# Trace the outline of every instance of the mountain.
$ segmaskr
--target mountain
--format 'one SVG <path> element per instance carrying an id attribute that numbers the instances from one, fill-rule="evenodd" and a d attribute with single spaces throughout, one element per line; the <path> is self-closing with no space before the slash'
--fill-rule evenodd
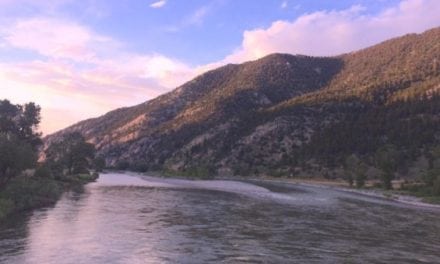
<path id="1" fill-rule="evenodd" d="M 201 75 L 168 93 L 136 106 L 114 110 L 100 117 L 83 121 L 45 138 L 46 145 L 58 140 L 64 134 L 77 131 L 83 134 L 88 141 L 96 145 L 99 155 L 105 158 L 108 166 L 141 171 L 154 170 L 164 170 L 181 174 L 210 174 L 233 175 L 265 174 L 278 175 L 322 175 L 336 178 L 338 170 L 349 155 L 356 155 L 374 168 L 374 154 L 386 145 L 397 148 L 401 154 L 401 175 L 409 175 L 410 167 L 425 156 L 440 142 L 440 27 L 419 34 L 411 34 L 390 40 L 366 49 L 334 57 L 316 57 L 282 54 L 273 54 L 258 60 L 237 65 L 229 64 Z"/>

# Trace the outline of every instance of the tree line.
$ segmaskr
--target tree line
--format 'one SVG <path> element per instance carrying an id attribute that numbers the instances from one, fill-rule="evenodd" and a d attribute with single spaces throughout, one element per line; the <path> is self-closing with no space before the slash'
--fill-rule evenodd
<path id="1" fill-rule="evenodd" d="M 32 102 L 21 105 L 12 103 L 6 99 L 0 101 L 0 190 L 5 188 L 14 178 L 27 175 L 57 179 L 58 180 L 66 180 L 74 178 L 74 175 L 90 175 L 92 169 L 100 170 L 103 166 L 101 161 L 100 166 L 96 166 L 95 151 L 94 145 L 86 142 L 83 136 L 78 133 L 71 133 L 64 136 L 59 140 L 50 145 L 44 152 L 45 160 L 39 162 L 39 155 L 43 143 L 42 136 L 38 129 L 41 119 L 41 107 Z"/>

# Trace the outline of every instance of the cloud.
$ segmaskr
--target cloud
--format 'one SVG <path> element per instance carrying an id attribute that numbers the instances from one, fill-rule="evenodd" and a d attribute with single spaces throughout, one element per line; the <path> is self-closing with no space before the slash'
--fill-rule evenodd
<path id="1" fill-rule="evenodd" d="M 8 16 L 12 13 L 20 13 L 29 15 L 29 14 L 33 13 L 55 14 L 59 14 L 61 8 L 66 5 L 76 2 L 75 0 L 46 0 L 42 1 L 28 0 L 0 0 L 0 13 L 2 13 L 2 17 Z M 87 1 L 87 4 L 91 3 L 91 1 Z"/>
<path id="2" fill-rule="evenodd" d="M 202 25 L 206 17 L 213 8 L 213 3 L 211 3 L 211 4 L 199 7 L 187 16 L 181 21 L 176 25 L 172 25 L 166 26 L 162 29 L 167 32 L 177 32 L 184 28 L 186 28 L 192 26 L 198 26 Z"/>
<path id="3" fill-rule="evenodd" d="M 77 121 L 104 113 L 118 107 L 133 105 L 155 97 L 194 77 L 195 71 L 181 61 L 158 54 L 149 55 L 126 52 L 123 45 L 108 37 L 100 35 L 85 26 L 62 19 L 48 18 L 32 18 L 22 20 L 9 26 L 7 30 L 3 30 L 0 35 L 0 41 L 6 48 L 14 51 L 24 49 L 32 51 L 42 55 L 37 59 L 21 62 L 0 63 L 0 81 L 2 88 L 1 98 L 8 98 L 14 102 L 19 103 L 34 101 L 42 106 L 43 110 L 42 130 L 46 134 L 62 128 Z M 65 118 L 53 118 L 59 115 Z"/>
<path id="4" fill-rule="evenodd" d="M 168 91 L 194 76 L 191 68 L 183 64 L 159 55 L 145 56 L 128 55 L 114 60 L 103 61 L 86 69 L 79 68 L 74 64 L 56 60 L 43 61 L 39 60 L 22 63 L 0 63 L 0 82 L 2 86 L 1 98 L 8 98 L 17 103 L 24 103 L 30 101 L 34 101 L 46 109 L 43 113 L 42 129 L 46 134 L 62 128 L 69 124 L 104 113 L 119 107 L 138 104 Z M 71 114 L 64 116 L 63 122 L 58 122 L 52 118 L 57 112 L 62 113 L 71 111 Z"/>
<path id="5" fill-rule="evenodd" d="M 111 39 L 95 34 L 85 27 L 72 22 L 49 18 L 33 18 L 19 21 L 8 29 L 4 30 L 3 34 L 5 35 L 4 39 L 11 47 L 31 50 L 37 52 L 41 55 L 57 59 L 70 59 L 76 61 L 92 61 L 97 55 L 98 47 L 107 47 L 110 45 L 115 45 Z"/>
<path id="6" fill-rule="evenodd" d="M 396 6 L 372 15 L 367 13 L 367 9 L 362 6 L 356 5 L 348 9 L 339 11 L 322 11 L 305 14 L 292 21 L 279 20 L 272 23 L 270 27 L 266 28 L 244 31 L 242 45 L 237 50 L 223 60 L 222 63 L 239 62 L 256 59 L 274 52 L 320 56 L 336 55 L 364 48 L 390 38 L 413 32 L 420 32 L 440 25 L 440 0 L 403 0 Z"/>
<path id="7" fill-rule="evenodd" d="M 161 0 L 156 2 L 155 2 L 151 4 L 150 5 L 151 8 L 160 8 L 164 6 L 167 2 L 166 0 Z"/>
<path id="8" fill-rule="evenodd" d="M 0 49 L 15 52 L 25 50 L 40 54 L 33 59 L 22 62 L 0 62 L 1 97 L 20 103 L 35 101 L 43 107 L 42 129 L 46 134 L 83 119 L 102 114 L 114 108 L 136 104 L 155 97 L 174 88 L 197 75 L 228 63 L 238 63 L 259 58 L 274 52 L 325 56 L 341 54 L 369 46 L 389 38 L 413 32 L 420 32 L 440 25 L 440 0 L 404 0 L 395 6 L 374 14 L 369 13 L 365 7 L 357 5 L 345 10 L 333 11 L 324 10 L 303 15 L 291 21 L 282 20 L 274 21 L 269 27 L 252 29 L 244 31 L 241 45 L 229 55 L 219 61 L 196 67 L 192 67 L 176 59 L 160 54 L 140 54 L 127 52 L 123 43 L 98 33 L 80 23 L 51 16 L 23 19 L 7 24 L 2 24 L 0 31 Z M 201 24 L 211 9 L 207 6 L 196 10 L 192 15 L 187 17 L 183 26 Z M 0 0 L 0 5 L 14 2 L 11 0 Z"/>
<path id="9" fill-rule="evenodd" d="M 187 18 L 185 24 L 190 25 L 202 24 L 204 19 L 208 13 L 210 9 L 210 7 L 208 6 L 203 6 L 194 11 L 194 12 L 191 16 Z"/>
<path id="10" fill-rule="evenodd" d="M 283 9 L 287 8 L 288 7 L 288 3 L 286 0 L 282 2 L 280 7 Z"/>

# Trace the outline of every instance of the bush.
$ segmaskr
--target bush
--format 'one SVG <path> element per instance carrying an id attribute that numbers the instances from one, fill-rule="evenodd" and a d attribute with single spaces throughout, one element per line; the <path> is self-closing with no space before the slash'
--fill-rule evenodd
<path id="1" fill-rule="evenodd" d="M 131 163 L 130 169 L 131 171 L 140 172 L 146 172 L 150 169 L 149 168 L 148 164 L 141 162 L 136 162 L 132 164 Z"/>
<path id="2" fill-rule="evenodd" d="M 434 182 L 440 173 L 440 171 L 438 170 L 432 169 L 430 170 L 429 170 L 425 173 L 422 175 L 422 179 L 424 183 L 428 186 L 433 186 L 434 184 Z"/>
<path id="3" fill-rule="evenodd" d="M 13 211 L 14 207 L 14 202 L 10 199 L 1 199 L 0 197 L 0 219 L 2 219 L 8 215 Z"/>
<path id="4" fill-rule="evenodd" d="M 383 172 L 381 175 L 382 182 L 383 186 L 383 188 L 387 190 L 391 190 L 392 188 L 392 180 L 394 177 L 395 176 L 391 173 L 387 172 Z"/>
<path id="5" fill-rule="evenodd" d="M 40 178 L 53 178 L 52 172 L 48 165 L 47 164 L 43 164 L 38 167 L 37 168 L 35 171 L 34 176 Z"/>
<path id="6" fill-rule="evenodd" d="M 93 162 L 93 168 L 98 172 L 102 172 L 105 167 L 106 167 L 106 163 L 104 158 L 100 157 L 96 157 Z"/>
<path id="7" fill-rule="evenodd" d="M 184 176 L 202 179 L 209 179 L 213 178 L 214 173 L 212 168 L 208 166 L 204 166 L 200 165 L 202 166 L 193 166 L 186 169 L 182 172 L 182 176 Z"/>
<path id="8" fill-rule="evenodd" d="M 127 161 L 120 161 L 115 165 L 117 166 L 115 166 L 117 170 L 127 170 L 130 166 L 129 162 Z"/>
<path id="9" fill-rule="evenodd" d="M 355 180 L 356 186 L 357 188 L 361 188 L 364 187 L 366 179 L 366 175 L 364 174 L 357 174 Z"/>
<path id="10" fill-rule="evenodd" d="M 99 176 L 99 174 L 98 173 L 95 173 L 91 174 L 81 174 L 75 175 L 80 181 L 85 182 L 91 182 L 96 180 Z"/>
<path id="11" fill-rule="evenodd" d="M 433 186 L 433 195 L 439 195 L 440 197 L 440 176 L 439 174 L 435 180 L 434 179 Z"/>
<path id="12" fill-rule="evenodd" d="M 49 205 L 57 201 L 62 192 L 62 188 L 53 180 L 45 178 L 23 177 L 18 177 L 11 181 L 6 187 L 0 194 L 0 199 L 4 199 L 13 201 L 14 207 L 14 211 L 19 211 L 26 210 L 38 207 Z"/>
<path id="13" fill-rule="evenodd" d="M 166 176 L 171 176 L 169 177 L 177 176 L 186 177 L 196 179 L 211 179 L 213 178 L 215 173 L 213 168 L 208 166 L 192 166 L 182 170 L 178 170 L 166 169 L 162 171 L 162 174 Z"/>

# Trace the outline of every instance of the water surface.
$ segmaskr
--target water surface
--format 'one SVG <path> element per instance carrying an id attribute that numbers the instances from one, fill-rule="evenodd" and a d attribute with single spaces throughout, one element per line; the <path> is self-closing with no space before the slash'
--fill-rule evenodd
<path id="1" fill-rule="evenodd" d="M 23 216 L 17 216 L 0 225 L 0 263 L 182 263 L 414 263 L 440 263 L 440 210 L 420 208 L 384 200 L 317 187 L 256 182 L 170 180 L 113 173 L 101 175 L 98 182 L 87 185 L 84 192 L 67 192 L 54 207 L 34 211 Z"/>

